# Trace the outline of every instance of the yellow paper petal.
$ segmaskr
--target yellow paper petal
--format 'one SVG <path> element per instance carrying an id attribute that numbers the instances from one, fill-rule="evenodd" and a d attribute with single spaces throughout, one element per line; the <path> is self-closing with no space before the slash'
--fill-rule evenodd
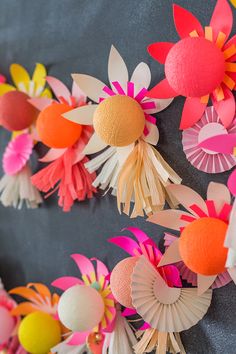
<path id="1" fill-rule="evenodd" d="M 28 91 L 30 79 L 30 77 L 28 73 L 25 68 L 18 64 L 15 63 L 10 66 L 10 71 L 12 79 L 17 88 L 22 91 L 26 91 L 24 90 L 22 88 L 22 84 L 24 84 L 26 90 L 27 92 Z"/>
<path id="2" fill-rule="evenodd" d="M 46 81 L 46 79 L 45 79 L 47 74 L 46 69 L 44 65 L 40 63 L 37 63 L 32 77 L 32 80 L 35 84 L 35 93 L 39 92 L 40 91 L 41 93 L 45 85 Z M 41 88 L 41 92 L 40 90 Z"/>
<path id="3" fill-rule="evenodd" d="M 0 96 L 1 96 L 10 91 L 12 91 L 16 90 L 14 86 L 7 84 L 0 84 Z"/>
<path id="4" fill-rule="evenodd" d="M 40 97 L 43 97 L 52 98 L 52 93 L 50 89 L 49 88 L 45 88 L 43 92 L 41 93 Z"/>

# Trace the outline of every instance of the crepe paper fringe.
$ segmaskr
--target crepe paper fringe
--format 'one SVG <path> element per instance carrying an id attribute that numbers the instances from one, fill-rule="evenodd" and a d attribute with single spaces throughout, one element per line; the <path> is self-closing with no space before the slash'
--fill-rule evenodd
<path id="1" fill-rule="evenodd" d="M 35 174 L 31 178 L 31 183 L 41 191 L 48 194 L 44 197 L 46 198 L 58 190 L 58 205 L 64 209 L 62 210 L 68 213 L 76 200 L 83 201 L 87 198 L 92 198 L 94 193 L 96 193 L 96 188 L 92 184 L 95 178 L 95 174 L 89 174 L 84 165 L 89 160 L 85 156 L 81 161 L 74 163 L 76 151 L 76 147 L 69 147 L 63 155 Z"/>
<path id="2" fill-rule="evenodd" d="M 182 343 L 179 333 L 158 332 L 156 329 L 151 328 L 144 331 L 144 334 L 141 330 L 136 333 L 137 337 L 142 337 L 140 341 L 133 347 L 135 354 L 151 353 L 152 351 L 156 350 L 155 353 L 158 354 L 165 354 L 168 352 L 174 354 L 180 353 L 181 354 L 186 354 L 185 350 Z"/>
<path id="3" fill-rule="evenodd" d="M 0 201 L 5 207 L 12 206 L 15 208 L 21 209 L 24 203 L 25 203 L 27 207 L 33 209 L 38 207 L 42 203 L 42 199 L 40 194 L 36 188 L 32 185 L 31 181 L 31 177 L 32 173 L 30 168 L 28 164 L 26 164 L 21 171 L 16 174 L 11 176 L 6 174 L 1 178 L 0 183 Z"/>
<path id="4" fill-rule="evenodd" d="M 166 162 L 161 156 L 159 152 L 149 144 L 140 139 L 124 163 L 118 177 L 117 200 L 118 209 L 128 215 L 130 214 L 130 205 L 133 199 L 134 205 L 131 217 L 144 216 L 144 213 L 148 215 L 163 209 L 166 201 L 172 206 L 176 206 L 176 201 L 167 193 L 166 186 L 172 182 L 176 184 L 181 184 L 181 179 L 175 172 Z"/>

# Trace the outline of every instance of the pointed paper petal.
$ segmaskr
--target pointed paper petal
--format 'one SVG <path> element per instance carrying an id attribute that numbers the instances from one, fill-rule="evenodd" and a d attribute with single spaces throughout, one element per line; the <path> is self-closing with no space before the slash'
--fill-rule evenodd
<path id="1" fill-rule="evenodd" d="M 150 222 L 160 225 L 160 226 L 169 228 L 173 230 L 178 230 L 183 227 L 184 227 L 189 223 L 185 222 L 187 221 L 181 220 L 181 216 L 186 215 L 186 216 L 190 216 L 192 215 L 188 213 L 180 210 L 175 210 L 169 209 L 171 210 L 166 210 L 160 211 L 155 213 L 147 219 Z"/>
<path id="2" fill-rule="evenodd" d="M 156 125 L 153 124 L 149 122 L 146 122 L 146 125 L 149 132 L 146 136 L 143 136 L 143 139 L 147 142 L 153 145 L 156 145 L 158 143 L 159 139 L 159 131 Z"/>
<path id="3" fill-rule="evenodd" d="M 228 272 L 230 275 L 232 279 L 236 286 L 236 267 L 231 267 L 233 268 L 228 268 Z"/>
<path id="4" fill-rule="evenodd" d="M 66 151 L 67 149 L 68 148 L 62 149 L 51 148 L 43 157 L 39 159 L 39 161 L 44 162 L 50 162 L 55 160 L 62 156 Z"/>
<path id="5" fill-rule="evenodd" d="M 158 265 L 158 267 L 164 266 L 166 265 L 175 263 L 181 261 L 182 259 L 179 252 L 179 239 L 177 239 L 167 248 L 160 261 Z"/>
<path id="6" fill-rule="evenodd" d="M 236 195 L 236 168 L 230 175 L 228 181 L 228 183 L 227 184 L 230 191 L 235 197 Z"/>
<path id="7" fill-rule="evenodd" d="M 111 48 L 108 61 L 108 75 L 111 86 L 113 81 L 114 82 L 118 81 L 124 90 L 126 89 L 127 82 L 129 81 L 128 71 L 125 63 L 123 59 L 115 47 L 112 44 Z"/>
<path id="8" fill-rule="evenodd" d="M 38 310 L 37 306 L 32 304 L 29 302 L 25 302 L 21 303 L 15 308 L 11 311 L 11 314 L 14 316 L 19 316 L 23 315 L 24 316 L 36 311 Z"/>
<path id="9" fill-rule="evenodd" d="M 89 98 L 98 103 L 99 102 L 99 98 L 101 97 L 103 93 L 103 89 L 106 85 L 104 83 L 97 79 L 91 76 L 83 74 L 72 74 L 72 78 L 81 89 Z"/>
<path id="10" fill-rule="evenodd" d="M 140 88 L 144 88 L 148 89 L 149 86 L 151 82 L 151 72 L 149 67 L 146 63 L 142 62 L 138 64 L 133 73 L 131 77 L 130 81 L 134 83 L 135 87 L 135 94 L 139 93 L 137 92 Z"/>
<path id="11" fill-rule="evenodd" d="M 150 239 L 149 238 L 145 232 L 140 229 L 136 227 L 127 227 L 123 229 L 122 230 L 122 231 L 127 230 L 131 232 L 135 236 L 139 243 L 140 241 L 141 243 L 146 241 Z"/>
<path id="12" fill-rule="evenodd" d="M 167 99 L 157 99 L 156 101 L 157 107 L 157 111 L 155 112 L 159 112 L 167 108 L 172 102 L 174 98 L 171 98 Z"/>
<path id="13" fill-rule="evenodd" d="M 95 271 L 92 262 L 86 256 L 79 254 L 74 254 L 70 256 L 75 262 L 80 270 L 81 274 L 89 274 Z"/>
<path id="14" fill-rule="evenodd" d="M 107 275 L 108 277 L 109 273 L 108 269 L 104 263 L 98 259 L 96 258 L 92 258 L 89 260 L 94 261 L 96 261 L 96 271 L 98 278 L 98 279 L 102 276 L 106 277 Z"/>
<path id="15" fill-rule="evenodd" d="M 230 34 L 232 29 L 233 21 L 233 17 L 231 9 L 229 4 L 227 0 L 218 0 L 215 7 L 210 23 L 210 25 L 213 29 L 215 37 L 215 40 L 219 32 L 223 32 L 226 36 L 225 41 L 226 41 Z"/>
<path id="16" fill-rule="evenodd" d="M 236 146 L 236 134 L 223 134 L 221 135 L 215 136 L 207 139 L 203 141 L 199 144 L 199 147 L 205 148 L 213 151 L 225 154 L 228 154 L 232 155 Z"/>
<path id="17" fill-rule="evenodd" d="M 80 285 L 84 283 L 79 279 L 75 277 L 71 277 L 67 276 L 66 277 L 62 277 L 57 279 L 54 281 L 53 281 L 51 285 L 55 287 L 64 291 L 65 291 L 70 288 L 76 285 Z"/>
<path id="18" fill-rule="evenodd" d="M 194 125 L 197 121 L 199 121 L 202 116 L 204 113 L 207 104 L 205 103 L 201 103 L 200 98 L 192 98 L 188 97 L 185 102 L 182 114 L 180 125 L 180 129 L 183 130 L 189 128 Z"/>
<path id="19" fill-rule="evenodd" d="M 76 98 L 79 102 L 83 101 L 86 102 L 86 98 L 87 98 L 85 94 L 81 89 L 76 83 L 77 82 L 73 81 L 72 88 L 72 96 Z"/>
<path id="20" fill-rule="evenodd" d="M 52 97 L 52 92 L 51 91 L 48 87 L 44 89 L 40 96 L 41 97 L 53 98 Z"/>
<path id="21" fill-rule="evenodd" d="M 175 97 L 179 95 L 171 88 L 166 78 L 160 82 L 153 88 L 149 91 L 148 92 L 146 96 L 149 97 L 154 98 L 158 98 L 165 99 Z"/>
<path id="22" fill-rule="evenodd" d="M 64 85 L 65 84 L 56 78 L 51 76 L 47 76 L 46 78 L 47 82 L 51 88 L 53 92 L 59 101 L 61 96 L 62 97 L 68 102 L 69 102 L 71 95 L 69 89 Z"/>
<path id="23" fill-rule="evenodd" d="M 90 139 L 88 143 L 85 147 L 83 151 L 84 154 L 87 155 L 96 153 L 102 150 L 107 147 L 107 144 L 101 140 L 97 134 L 95 132 Z"/>
<path id="24" fill-rule="evenodd" d="M 236 46 L 236 35 L 234 35 L 234 36 L 230 38 L 228 42 L 227 42 L 223 48 L 223 50 L 225 50 L 229 48 L 233 45 Z M 228 60 L 231 62 L 235 62 L 236 58 L 236 54 L 233 54 Z"/>
<path id="25" fill-rule="evenodd" d="M 67 343 L 72 346 L 77 346 L 85 343 L 87 338 L 90 333 L 91 332 L 77 332 L 73 334 L 71 338 Z"/>
<path id="26" fill-rule="evenodd" d="M 205 202 L 201 196 L 191 188 L 184 185 L 171 184 L 166 187 L 166 188 L 182 206 L 192 214 L 194 214 L 194 213 L 190 207 L 194 204 L 195 204 L 199 207 L 206 213 L 207 213 L 207 208 Z"/>
<path id="27" fill-rule="evenodd" d="M 0 84 L 0 96 L 1 96 L 8 92 L 16 90 L 17 89 L 13 86 L 8 84 L 3 83 L 5 84 Z"/>
<path id="28" fill-rule="evenodd" d="M 36 98 L 32 98 L 27 101 L 29 102 L 40 111 L 41 111 L 47 107 L 51 104 L 52 104 L 53 100 L 51 98 L 43 97 L 34 97 Z"/>
<path id="29" fill-rule="evenodd" d="M 42 89 L 41 90 L 44 88 L 46 81 L 46 73 L 47 75 L 46 69 L 44 65 L 40 63 L 37 63 L 35 67 L 35 69 L 32 77 L 32 81 L 35 82 L 36 86 L 35 91 L 37 92 L 38 89 Z"/>
<path id="30" fill-rule="evenodd" d="M 36 292 L 32 289 L 25 287 L 17 287 L 13 289 L 8 292 L 12 295 L 14 295 L 12 294 L 20 296 L 30 301 L 37 300 L 38 300 L 38 297 Z"/>
<path id="31" fill-rule="evenodd" d="M 199 297 L 201 295 L 209 289 L 214 282 L 217 277 L 217 275 L 210 276 L 206 276 L 199 274 L 197 275 L 198 283 L 198 293 Z"/>
<path id="32" fill-rule="evenodd" d="M 218 102 L 213 98 L 213 103 L 217 113 L 218 114 L 221 121 L 225 127 L 226 129 L 231 124 L 235 116 L 235 99 L 232 93 L 229 89 L 225 89 L 225 99 L 222 100 Z"/>
<path id="33" fill-rule="evenodd" d="M 83 125 L 92 125 L 93 123 L 93 115 L 98 105 L 94 104 L 90 104 L 92 105 L 85 105 L 74 109 L 70 111 L 63 114 L 63 117 L 75 123 Z"/>
<path id="34" fill-rule="evenodd" d="M 231 196 L 229 190 L 226 185 L 225 185 L 221 183 L 210 182 L 208 186 L 207 193 L 207 199 L 209 200 L 213 200 L 216 208 L 216 211 L 219 213 L 225 203 L 230 204 L 231 204 Z"/>
<path id="35" fill-rule="evenodd" d="M 128 253 L 133 256 L 135 255 L 134 250 L 138 249 L 139 247 L 139 246 L 136 241 L 135 241 L 129 237 L 125 236 L 119 236 L 112 238 L 108 239 L 108 242 L 112 243 L 116 245 L 124 250 Z"/>
<path id="36" fill-rule="evenodd" d="M 13 81 L 17 88 L 19 88 L 19 84 L 23 82 L 24 83 L 28 84 L 30 81 L 30 77 L 28 73 L 23 66 L 22 66 L 18 64 L 14 63 L 15 64 L 11 64 L 10 69 L 11 76 Z"/>
<path id="37" fill-rule="evenodd" d="M 189 36 L 189 35 L 192 31 L 196 30 L 199 35 L 199 36 L 203 36 L 204 34 L 203 28 L 197 18 L 190 12 L 178 5 L 174 4 L 173 7 L 173 13 L 176 30 L 180 37 L 180 38 L 184 38 Z"/>
<path id="38" fill-rule="evenodd" d="M 51 299 L 51 293 L 48 287 L 45 285 L 41 283 L 30 283 L 26 286 L 29 288 L 33 287 L 39 294 L 46 298 Z"/>
<path id="39" fill-rule="evenodd" d="M 156 43 L 150 44 L 147 49 L 149 54 L 156 60 L 162 64 L 165 64 L 165 61 L 168 54 L 170 50 L 174 45 L 174 43 L 166 42 L 158 42 Z"/>

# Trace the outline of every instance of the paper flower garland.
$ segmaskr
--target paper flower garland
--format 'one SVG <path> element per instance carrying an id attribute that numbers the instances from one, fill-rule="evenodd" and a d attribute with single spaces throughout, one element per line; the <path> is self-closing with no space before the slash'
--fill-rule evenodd
<path id="1" fill-rule="evenodd" d="M 181 233 L 180 238 L 176 239 L 168 248 L 159 264 L 161 266 L 181 261 L 193 272 L 197 274 L 199 295 L 201 294 L 213 284 L 218 277 L 217 282 L 220 286 L 224 271 L 228 271 L 231 277 L 235 279 L 235 268 L 225 268 L 227 254 L 227 250 L 224 246 L 225 237 L 227 232 L 229 219 L 232 207 L 230 193 L 225 185 L 211 182 L 208 187 L 207 194 L 207 200 L 205 201 L 195 192 L 187 186 L 170 186 L 168 187 L 179 202 L 188 212 L 179 210 L 166 210 L 158 212 L 148 219 L 150 221 L 171 229 L 180 230 Z"/>
<path id="2" fill-rule="evenodd" d="M 111 189 L 117 196 L 117 203 L 119 211 L 123 210 L 126 214 L 130 214 L 130 203 L 134 200 L 134 207 L 132 213 L 133 217 L 145 214 L 149 214 L 156 210 L 162 209 L 167 198 L 165 188 L 170 182 L 178 183 L 182 181 L 151 145 L 157 145 L 159 134 L 155 123 L 155 119 L 151 114 L 166 108 L 172 100 L 151 100 L 146 98 L 147 90 L 151 80 L 150 68 L 144 63 L 140 63 L 136 68 L 129 82 L 128 70 L 122 58 L 116 49 L 112 46 L 109 57 L 108 68 L 110 87 L 106 85 L 99 80 L 87 75 L 79 74 L 72 75 L 74 80 L 81 88 L 96 104 L 84 106 L 64 114 L 64 117 L 73 122 L 84 125 L 93 124 L 95 131 L 83 153 L 90 154 L 99 152 L 99 155 L 86 164 L 89 171 L 93 172 L 102 167 L 101 171 L 93 183 L 95 187 L 99 186 L 103 190 Z M 106 151 L 100 152 L 107 147 Z"/>
<path id="3" fill-rule="evenodd" d="M 213 136 L 222 134 L 226 135 L 229 134 L 236 133 L 236 125 L 234 120 L 227 129 L 225 128 L 221 122 L 219 117 L 216 112 L 213 106 L 210 107 L 207 107 L 203 115 L 200 120 L 191 127 L 183 131 L 183 137 L 182 139 L 183 149 L 189 162 L 196 168 L 204 172 L 209 173 L 220 173 L 226 171 L 230 169 L 236 165 L 236 158 L 230 155 L 218 153 L 201 147 L 199 145 L 202 141 Z"/>
<path id="4" fill-rule="evenodd" d="M 34 353 L 46 353 L 50 352 L 50 349 L 61 341 L 62 330 L 61 326 L 56 318 L 56 314 L 59 296 L 56 294 L 51 295 L 50 291 L 45 285 L 38 283 L 32 283 L 25 287 L 18 287 L 10 291 L 10 294 L 18 295 L 28 300 L 27 302 L 22 302 L 12 310 L 12 314 L 16 316 L 25 316 L 21 322 L 18 331 L 18 336 L 21 344 L 27 352 Z"/>
<path id="5" fill-rule="evenodd" d="M 233 18 L 230 6 L 227 0 L 218 0 L 210 22 L 210 26 L 203 28 L 197 19 L 194 15 L 178 5 L 173 5 L 173 12 L 176 30 L 181 39 L 176 44 L 168 42 L 161 42 L 152 44 L 148 47 L 148 51 L 154 59 L 165 65 L 165 72 L 166 78 L 149 91 L 148 96 L 152 98 L 164 98 L 175 97 L 181 95 L 186 97 L 180 125 L 180 129 L 186 129 L 194 125 L 202 116 L 210 98 L 225 128 L 229 127 L 235 115 L 235 102 L 234 97 L 231 91 L 235 88 L 236 77 L 235 74 L 236 47 L 235 46 L 236 40 L 235 36 L 228 40 L 232 28 Z"/>
<path id="6" fill-rule="evenodd" d="M 46 197 L 58 190 L 59 199 L 58 204 L 66 211 L 70 210 L 75 200 L 83 201 L 87 198 L 91 198 L 97 189 L 91 185 L 96 176 L 95 173 L 90 174 L 83 165 L 89 161 L 83 152 L 84 148 L 92 134 L 93 131 L 91 127 L 83 127 L 77 124 L 68 121 L 62 118 L 62 114 L 71 110 L 76 107 L 81 107 L 86 106 L 86 97 L 74 82 L 71 93 L 61 81 L 53 77 L 48 76 L 46 80 L 58 100 L 54 100 L 42 98 L 34 98 L 30 100 L 31 104 L 38 108 L 41 112 L 38 117 L 37 122 L 37 130 L 40 138 L 43 143 L 50 148 L 49 152 L 40 160 L 44 162 L 51 162 L 49 165 L 34 175 L 31 179 L 32 183 L 41 191 L 47 193 Z"/>
<path id="7" fill-rule="evenodd" d="M 46 96 L 51 98 L 51 94 L 48 88 L 44 89 L 45 84 L 46 68 L 41 64 L 37 64 L 33 75 L 32 80 L 24 68 L 18 64 L 11 64 L 10 69 L 12 79 L 16 87 L 5 83 L 0 85 L 0 124 L 12 133 L 12 138 L 5 151 L 3 159 L 3 167 L 5 174 L 0 183 L 0 191 L 1 195 L 0 199 L 4 206 L 11 206 L 21 208 L 24 202 L 30 208 L 36 208 L 42 201 L 41 197 L 37 189 L 33 187 L 30 181 L 31 171 L 29 163 L 33 150 L 35 136 L 34 131 L 34 124 L 38 114 L 38 110 L 33 107 L 27 100 L 31 97 Z"/>

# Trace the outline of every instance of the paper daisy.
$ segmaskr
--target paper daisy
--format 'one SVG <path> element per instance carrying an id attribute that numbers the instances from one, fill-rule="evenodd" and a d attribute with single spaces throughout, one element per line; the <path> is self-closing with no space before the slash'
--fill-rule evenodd
<path id="1" fill-rule="evenodd" d="M 180 129 L 186 129 L 194 125 L 201 118 L 210 98 L 225 128 L 229 127 L 235 115 L 235 101 L 232 91 L 235 87 L 236 77 L 236 35 L 229 39 L 233 21 L 232 11 L 227 0 L 218 0 L 211 19 L 210 25 L 204 28 L 202 26 L 194 15 L 183 8 L 174 4 L 173 9 L 174 20 L 176 29 L 181 39 L 177 43 L 161 42 L 152 44 L 147 48 L 151 56 L 165 66 L 165 79 L 155 86 L 147 95 L 151 98 L 166 98 L 175 97 L 181 95 L 186 97 L 180 125 Z"/>
<path id="2" fill-rule="evenodd" d="M 52 285 L 64 291 L 59 303 L 58 310 L 58 316 L 63 324 L 72 331 L 70 338 L 66 343 L 62 343 L 63 347 L 66 344 L 74 346 L 84 346 L 87 342 L 89 346 L 93 345 L 97 345 L 102 347 L 106 334 L 112 332 L 113 328 L 112 324 L 114 321 L 116 313 L 115 304 L 108 280 L 109 272 L 107 268 L 101 261 L 94 259 L 96 262 L 96 268 L 89 258 L 79 254 L 75 254 L 71 256 L 80 270 L 82 279 L 74 277 L 63 277 L 54 281 Z M 57 349 L 60 350 L 60 345 Z"/>
<path id="3" fill-rule="evenodd" d="M 65 212 L 70 210 L 75 200 L 82 201 L 87 198 L 91 198 L 96 191 L 92 184 L 96 176 L 95 173 L 90 174 L 84 166 L 89 160 L 82 151 L 93 133 L 93 129 L 89 126 L 85 127 L 66 120 L 62 116 L 63 113 L 68 112 L 77 107 L 82 107 L 86 106 L 86 97 L 77 85 L 74 83 L 72 87 L 72 92 L 60 81 L 54 77 L 48 76 L 46 80 L 49 86 L 55 95 L 56 101 L 45 97 L 31 99 L 30 103 L 40 111 L 36 124 L 37 132 L 41 141 L 51 149 L 48 152 L 40 161 L 45 162 L 51 162 L 48 166 L 36 173 L 31 179 L 33 185 L 46 194 L 46 198 L 58 190 L 59 204 Z"/>
<path id="4" fill-rule="evenodd" d="M 211 182 L 208 187 L 207 194 L 207 200 L 205 201 L 195 192 L 190 188 L 186 186 L 169 186 L 174 196 L 178 201 L 187 211 L 169 209 L 155 213 L 149 220 L 150 221 L 167 228 L 175 230 L 180 230 L 181 234 L 168 248 L 158 266 L 175 263 L 181 261 L 193 272 L 197 274 L 198 291 L 200 295 L 216 281 L 219 283 L 223 273 L 227 271 L 235 281 L 235 268 L 226 268 L 225 264 L 227 255 L 227 250 L 224 246 L 225 237 L 228 229 L 228 224 L 231 211 L 231 196 L 229 190 L 225 185 Z"/>
<path id="5" fill-rule="evenodd" d="M 117 195 L 117 203 L 119 211 L 123 210 L 126 214 L 130 214 L 130 202 L 135 201 L 132 216 L 143 215 L 143 210 L 147 215 L 164 207 L 166 196 L 165 186 L 171 182 L 180 183 L 180 179 L 155 149 L 151 145 L 157 145 L 159 135 L 155 120 L 152 114 L 160 111 L 170 105 L 171 99 L 161 100 L 147 99 L 146 95 L 151 79 L 150 69 L 145 63 L 141 63 L 137 66 L 129 80 L 128 70 L 122 58 L 116 49 L 112 45 L 108 63 L 108 74 L 110 83 L 109 87 L 99 80 L 85 74 L 75 74 L 71 76 L 79 86 L 95 104 L 84 106 L 64 114 L 64 117 L 73 122 L 83 125 L 93 125 L 95 131 L 83 152 L 87 154 L 100 153 L 85 165 L 91 173 L 103 167 L 93 183 L 95 187 L 99 186 L 103 190 L 111 189 L 113 193 Z"/>

